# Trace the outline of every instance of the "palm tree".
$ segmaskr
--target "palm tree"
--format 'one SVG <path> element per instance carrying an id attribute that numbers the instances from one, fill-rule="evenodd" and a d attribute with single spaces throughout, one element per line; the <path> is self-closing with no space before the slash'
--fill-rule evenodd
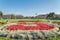
<path id="1" fill-rule="evenodd" d="M 0 19 L 2 19 L 3 13 L 4 12 L 0 11 Z"/>

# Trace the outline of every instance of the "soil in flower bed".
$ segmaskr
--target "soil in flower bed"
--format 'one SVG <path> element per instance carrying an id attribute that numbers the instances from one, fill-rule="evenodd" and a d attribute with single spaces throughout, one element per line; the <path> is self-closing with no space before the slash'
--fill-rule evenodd
<path id="1" fill-rule="evenodd" d="M 54 26 L 47 24 L 39 22 L 19 22 L 14 25 L 11 25 L 7 26 L 7 29 L 10 30 L 49 30 L 54 29 Z"/>
<path id="2" fill-rule="evenodd" d="M 0 22 L 0 24 L 6 24 L 8 22 Z"/>

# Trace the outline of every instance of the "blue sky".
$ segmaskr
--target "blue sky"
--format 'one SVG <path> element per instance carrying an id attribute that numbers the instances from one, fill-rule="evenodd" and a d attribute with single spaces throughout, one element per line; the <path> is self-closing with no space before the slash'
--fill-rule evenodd
<path id="1" fill-rule="evenodd" d="M 5 14 L 17 14 L 17 15 L 21 14 L 25 16 L 34 16 L 36 12 L 38 14 L 36 15 L 41 14 L 45 14 L 51 12 L 56 12 L 54 13 L 59 14 L 60 12 L 60 0 L 0 0 L 0 11 L 1 11 Z"/>

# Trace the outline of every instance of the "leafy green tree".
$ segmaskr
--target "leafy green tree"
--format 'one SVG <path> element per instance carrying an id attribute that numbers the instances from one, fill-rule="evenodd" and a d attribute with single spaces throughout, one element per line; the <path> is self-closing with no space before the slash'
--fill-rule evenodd
<path id="1" fill-rule="evenodd" d="M 34 19 L 33 15 L 31 18 L 32 19 Z"/>
<path id="2" fill-rule="evenodd" d="M 3 13 L 4 12 L 0 11 L 0 19 L 2 19 Z"/>
<path id="3" fill-rule="evenodd" d="M 47 16 L 48 19 L 54 19 L 56 16 L 54 12 L 50 12 Z"/>
<path id="4" fill-rule="evenodd" d="M 9 15 L 11 16 L 11 19 L 16 19 L 16 16 L 13 14 Z"/>

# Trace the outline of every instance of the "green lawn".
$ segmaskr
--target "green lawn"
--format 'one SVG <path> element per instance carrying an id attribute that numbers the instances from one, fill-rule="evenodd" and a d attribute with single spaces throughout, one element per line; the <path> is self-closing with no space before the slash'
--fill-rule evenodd
<path id="1" fill-rule="evenodd" d="M 0 40 L 15 40 L 13 39 L 4 37 L 0 37 Z"/>
<path id="2" fill-rule="evenodd" d="M 46 19 L 0 19 L 0 22 L 6 22 L 10 23 L 17 22 L 25 21 L 30 22 L 39 21 L 44 22 L 48 22 L 48 20 Z M 60 20 L 51 20 L 51 22 L 60 22 Z M 0 24 L 0 26 L 3 26 L 5 24 Z"/>
<path id="3" fill-rule="evenodd" d="M 0 19 L 0 22 L 7 22 L 11 23 L 16 22 L 26 21 L 28 22 L 31 21 L 29 22 L 33 21 L 32 22 L 36 21 L 47 22 L 49 21 L 46 19 Z M 60 22 L 60 20 L 51 20 L 51 22 Z M 0 26 L 3 26 L 1 23 Z"/>
<path id="4" fill-rule="evenodd" d="M 51 37 L 49 38 L 45 38 L 41 40 L 60 40 L 60 37 L 52 37 L 54 38 Z M 14 39 L 4 37 L 0 37 L 0 40 L 16 40 Z M 19 39 L 17 40 L 21 40 L 23 39 Z"/>
<path id="5" fill-rule="evenodd" d="M 21 21 L 48 21 L 45 19 L 1 19 L 0 22 L 6 22 L 6 21 L 10 22 Z"/>

